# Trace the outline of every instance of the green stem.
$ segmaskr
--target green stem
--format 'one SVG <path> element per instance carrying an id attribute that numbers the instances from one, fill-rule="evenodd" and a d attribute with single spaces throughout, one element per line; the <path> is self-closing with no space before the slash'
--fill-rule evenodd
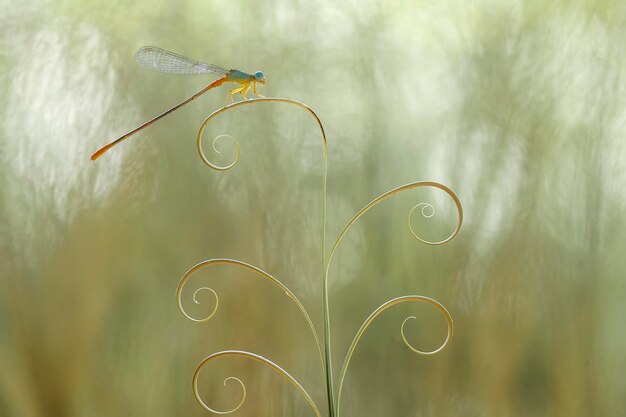
<path id="1" fill-rule="evenodd" d="M 323 178 L 323 198 L 322 231 L 322 268 L 323 290 L 323 314 L 324 332 L 326 383 L 329 412 L 329 417 L 335 417 L 335 410 L 332 362 L 332 358 L 330 340 L 331 335 L 329 299 L 329 293 L 327 283 L 326 252 L 326 235 L 327 213 L 327 144 L 325 140 L 324 145 Z"/>

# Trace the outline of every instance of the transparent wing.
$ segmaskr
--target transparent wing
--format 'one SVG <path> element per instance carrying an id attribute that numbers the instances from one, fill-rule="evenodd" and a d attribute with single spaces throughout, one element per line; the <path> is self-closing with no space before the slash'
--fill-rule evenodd
<path id="1" fill-rule="evenodd" d="M 167 73 L 180 74 L 185 74 L 194 75 L 211 73 L 221 75 L 227 74 L 228 70 L 219 66 L 208 64 L 193 60 L 171 52 L 152 46 L 145 46 L 138 50 L 135 56 L 136 61 L 140 64 L 149 69 Z"/>

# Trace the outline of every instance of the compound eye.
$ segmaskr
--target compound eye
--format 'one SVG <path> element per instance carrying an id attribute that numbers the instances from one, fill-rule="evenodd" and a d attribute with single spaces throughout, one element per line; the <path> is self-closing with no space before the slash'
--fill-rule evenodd
<path id="1" fill-rule="evenodd" d="M 258 80 L 260 80 L 264 78 L 264 73 L 261 71 L 257 71 L 255 74 L 255 78 Z"/>

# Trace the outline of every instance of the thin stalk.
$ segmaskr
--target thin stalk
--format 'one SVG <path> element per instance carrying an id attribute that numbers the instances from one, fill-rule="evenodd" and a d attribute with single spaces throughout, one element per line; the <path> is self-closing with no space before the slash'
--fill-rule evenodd
<path id="1" fill-rule="evenodd" d="M 324 333 L 325 357 L 325 370 L 327 394 L 329 413 L 329 417 L 335 417 L 335 411 L 334 392 L 332 368 L 332 357 L 330 340 L 331 334 L 329 300 L 329 294 L 327 282 L 326 255 L 326 236 L 327 214 L 327 144 L 325 140 L 324 145 L 323 180 L 323 203 L 322 226 L 322 270 L 323 292 L 323 311 Z"/>

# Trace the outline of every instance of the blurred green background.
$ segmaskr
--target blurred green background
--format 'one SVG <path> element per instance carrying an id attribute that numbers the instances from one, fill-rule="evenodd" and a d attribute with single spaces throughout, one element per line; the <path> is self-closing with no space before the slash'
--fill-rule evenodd
<path id="1" fill-rule="evenodd" d="M 342 403 L 342 416 L 621 416 L 626 406 L 625 256 L 626 243 L 625 72 L 626 7 L 622 1 L 491 1 L 204 1 L 1 1 L 0 29 L 0 416 L 208 416 L 194 400 L 190 384 L 193 370 L 202 357 L 222 349 L 245 349 L 270 358 L 293 374 L 325 410 L 325 389 L 312 339 L 295 305 L 274 287 L 250 273 L 222 266 L 195 274 L 190 287 L 211 286 L 220 294 L 220 310 L 211 322 L 196 325 L 177 312 L 174 291 L 182 274 L 195 263 L 214 257 L 230 257 L 254 264 L 279 278 L 301 298 L 321 334 L 321 140 L 314 121 L 302 110 L 282 104 L 251 105 L 221 116 L 209 128 L 211 137 L 225 132 L 238 138 L 242 149 L 241 161 L 231 172 L 211 172 L 196 155 L 195 134 L 204 117 L 222 105 L 228 89 L 216 89 L 93 162 L 88 158 L 97 148 L 203 87 L 212 77 L 180 77 L 147 71 L 134 62 L 133 54 L 142 45 L 155 45 L 207 62 L 248 71 L 263 70 L 269 79 L 261 94 L 304 101 L 319 113 L 329 139 L 328 245 L 351 216 L 373 198 L 394 187 L 417 179 L 444 182 L 458 193 L 467 215 L 460 235 L 448 245 L 431 248 L 413 240 L 406 226 L 407 211 L 419 201 L 431 201 L 438 210 L 432 220 L 414 219 L 414 227 L 430 238 L 446 237 L 457 219 L 444 195 L 423 190 L 405 193 L 376 207 L 349 232 L 331 268 L 333 350 L 336 372 L 355 331 L 371 311 L 388 299 L 405 294 L 427 295 L 442 302 L 455 318 L 456 334 L 450 347 L 434 357 L 415 356 L 402 343 L 398 327 L 408 314 L 419 317 L 407 326 L 407 336 L 418 348 L 435 348 L 445 336 L 445 322 L 431 307 L 404 305 L 383 314 L 366 333 L 351 362 Z M 258 363 L 226 358 L 203 372 L 200 385 L 206 402 L 226 410 L 239 400 L 237 385 L 221 385 L 226 376 L 239 376 L 248 386 L 249 398 L 237 416 L 314 415 L 301 396 L 279 376 Z M 209 296 L 198 306 L 184 293 L 190 312 L 201 316 L 211 306 Z M 233 150 L 224 144 L 215 162 L 229 161 Z"/>

